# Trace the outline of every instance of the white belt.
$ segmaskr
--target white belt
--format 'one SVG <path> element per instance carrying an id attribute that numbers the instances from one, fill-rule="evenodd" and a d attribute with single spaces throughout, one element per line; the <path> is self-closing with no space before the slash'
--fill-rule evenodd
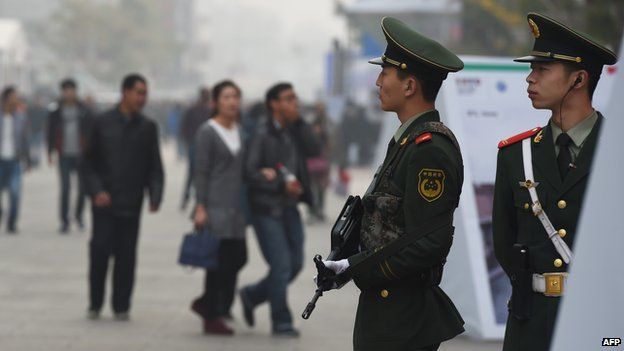
<path id="1" fill-rule="evenodd" d="M 535 189 L 538 184 L 534 182 L 531 147 L 531 137 L 523 140 L 522 144 L 523 154 L 523 164 L 526 181 L 520 183 L 528 189 L 532 202 L 532 210 L 535 216 L 538 217 L 544 228 L 549 238 L 552 242 L 556 250 L 566 264 L 570 264 L 573 258 L 572 251 L 565 242 L 558 234 L 545 212 L 543 210 Z"/>
<path id="2" fill-rule="evenodd" d="M 567 283 L 568 273 L 566 272 L 554 272 L 556 273 L 533 274 L 532 281 L 533 292 L 543 293 L 545 296 L 554 297 L 559 297 L 563 295 L 564 289 Z"/>

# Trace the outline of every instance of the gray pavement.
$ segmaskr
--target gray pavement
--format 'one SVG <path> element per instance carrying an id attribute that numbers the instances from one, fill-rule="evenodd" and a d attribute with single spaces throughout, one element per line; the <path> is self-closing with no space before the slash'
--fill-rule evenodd
<path id="1" fill-rule="evenodd" d="M 289 301 L 302 335 L 298 340 L 275 339 L 270 336 L 269 311 L 266 305 L 256 310 L 256 326 L 253 330 L 244 326 L 238 300 L 233 309 L 236 334 L 233 338 L 202 335 L 200 320 L 188 310 L 190 301 L 202 291 L 203 271 L 186 271 L 175 263 L 183 231 L 190 228 L 188 215 L 178 209 L 185 165 L 173 157 L 172 148 L 164 147 L 167 181 L 165 201 L 161 212 L 155 215 L 145 213 L 142 222 L 139 249 L 137 280 L 134 294 L 131 322 L 114 322 L 108 306 L 103 312 L 103 319 L 91 322 L 85 318 L 87 303 L 87 250 L 89 230 L 81 233 L 74 229 L 70 235 L 58 235 L 58 179 L 56 169 L 45 166 L 25 176 L 21 218 L 19 222 L 20 235 L 7 236 L 4 223 L 0 232 L 0 351 L 109 350 L 137 351 L 142 350 L 210 350 L 217 351 L 240 350 L 350 350 L 352 329 L 357 299 L 357 289 L 352 284 L 322 297 L 311 319 L 304 322 L 299 316 L 313 292 L 314 268 L 310 258 L 316 253 L 327 254 L 330 223 L 306 227 L 306 264 L 302 273 L 291 287 Z M 248 234 L 249 262 L 240 274 L 240 284 L 252 282 L 264 275 L 267 268 L 260 254 L 252 230 Z M 479 342 L 460 337 L 442 345 L 441 350 L 486 351 L 502 349 L 500 342 Z M 365 187 L 369 173 L 360 171 L 355 173 L 355 190 Z M 327 211 L 330 216 L 337 213 L 342 201 L 331 194 Z"/>

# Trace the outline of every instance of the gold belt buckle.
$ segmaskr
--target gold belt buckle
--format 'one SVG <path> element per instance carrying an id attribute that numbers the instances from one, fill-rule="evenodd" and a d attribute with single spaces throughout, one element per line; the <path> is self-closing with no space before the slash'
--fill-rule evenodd
<path id="1" fill-rule="evenodd" d="M 550 297 L 558 297 L 562 296 L 564 288 L 565 281 L 565 277 L 569 274 L 565 272 L 556 272 L 554 273 L 545 273 L 543 274 L 545 281 L 545 290 L 544 295 Z"/>

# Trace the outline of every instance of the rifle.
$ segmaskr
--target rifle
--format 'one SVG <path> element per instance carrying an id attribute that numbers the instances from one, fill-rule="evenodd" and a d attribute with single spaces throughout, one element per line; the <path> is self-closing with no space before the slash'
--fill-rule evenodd
<path id="1" fill-rule="evenodd" d="M 334 225 L 331 231 L 331 249 L 326 259 L 334 261 L 347 258 L 355 254 L 359 251 L 360 231 L 360 227 L 362 216 L 364 211 L 361 198 L 358 196 L 349 196 Z M 313 260 L 317 269 L 317 288 L 313 297 L 306 307 L 302 315 L 302 319 L 308 319 L 315 307 L 318 300 L 323 294 L 326 291 L 344 286 L 350 279 L 346 274 L 337 275 L 323 264 L 321 255 L 315 255 Z"/>

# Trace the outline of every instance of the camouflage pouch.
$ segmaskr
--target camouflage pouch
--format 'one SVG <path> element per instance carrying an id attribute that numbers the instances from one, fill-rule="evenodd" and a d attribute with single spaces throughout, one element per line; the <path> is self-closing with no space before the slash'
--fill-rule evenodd
<path id="1" fill-rule="evenodd" d="M 403 198 L 385 193 L 377 192 L 366 196 L 362 199 L 365 212 L 362 219 L 361 232 L 361 241 L 367 249 L 374 249 L 379 248 L 385 245 L 389 242 L 403 235 L 404 229 L 398 225 L 402 207 L 402 202 Z"/>

